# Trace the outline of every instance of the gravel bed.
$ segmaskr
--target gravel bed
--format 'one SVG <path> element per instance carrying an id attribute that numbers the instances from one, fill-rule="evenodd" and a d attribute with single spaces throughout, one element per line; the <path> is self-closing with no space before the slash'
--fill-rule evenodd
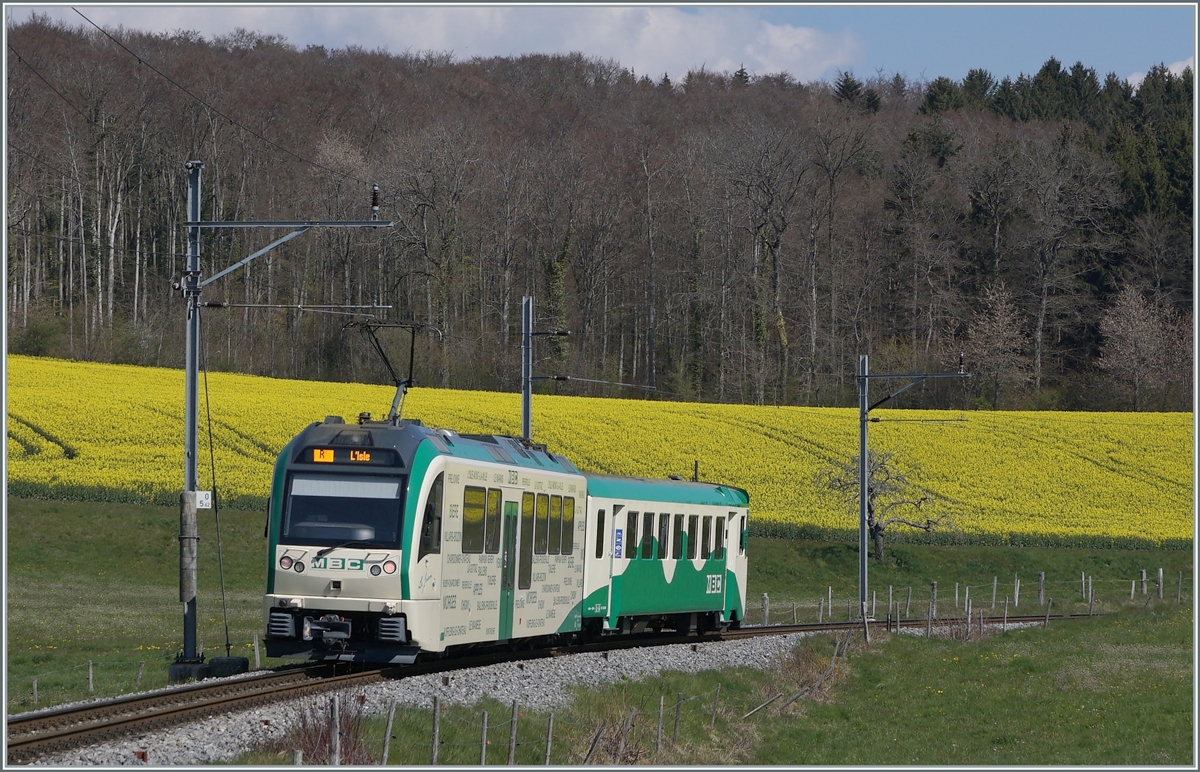
<path id="1" fill-rule="evenodd" d="M 353 688 L 352 694 L 365 696 L 364 710 L 369 714 L 384 715 L 393 700 L 402 705 L 428 707 L 436 695 L 443 703 L 469 705 L 485 694 L 506 703 L 516 699 L 521 706 L 534 710 L 561 708 L 571 701 L 570 686 L 633 680 L 667 670 L 691 672 L 737 667 L 767 668 L 811 632 L 724 642 L 690 643 L 651 648 L 569 655 L 475 668 L 451 673 L 445 685 L 441 674 L 419 676 Z M 188 765 L 224 761 L 284 736 L 306 709 L 327 704 L 328 694 L 316 697 L 300 698 L 228 715 L 197 721 L 182 726 L 39 758 L 34 764 L 52 766 Z M 144 762 L 136 756 L 137 752 L 147 756 Z"/>

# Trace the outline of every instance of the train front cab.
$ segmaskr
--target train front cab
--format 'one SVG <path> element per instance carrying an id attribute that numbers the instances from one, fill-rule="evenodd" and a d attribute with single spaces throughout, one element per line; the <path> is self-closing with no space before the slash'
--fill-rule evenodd
<path id="1" fill-rule="evenodd" d="M 277 462 L 271 506 L 268 584 L 264 602 L 267 656 L 401 664 L 414 661 L 420 651 L 439 653 L 450 647 L 579 631 L 583 575 L 582 560 L 584 481 L 566 459 L 543 452 L 499 448 L 500 437 L 486 442 L 417 426 L 370 426 L 376 442 L 389 438 L 398 449 L 411 448 L 388 474 L 343 462 L 343 452 L 322 463 L 331 432 L 315 430 L 296 439 Z"/>

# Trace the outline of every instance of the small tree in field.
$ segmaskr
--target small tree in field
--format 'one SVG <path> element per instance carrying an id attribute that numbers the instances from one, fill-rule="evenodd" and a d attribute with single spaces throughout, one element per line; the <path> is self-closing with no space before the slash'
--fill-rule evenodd
<path id="1" fill-rule="evenodd" d="M 883 559 L 883 534 L 890 525 L 901 525 L 928 531 L 940 525 L 949 525 L 947 512 L 931 516 L 927 513 L 930 508 L 936 508 L 942 499 L 921 489 L 908 478 L 920 470 L 914 464 L 905 469 L 891 452 L 868 451 L 867 529 L 873 543 L 875 560 L 881 563 Z M 858 514 L 860 482 L 859 477 L 859 458 L 857 454 L 851 459 L 840 463 L 835 462 L 816 475 L 818 485 L 839 495 L 851 505 L 854 513 Z M 912 518 L 903 516 L 915 511 L 917 516 Z M 922 523 L 920 515 L 925 515 Z"/>

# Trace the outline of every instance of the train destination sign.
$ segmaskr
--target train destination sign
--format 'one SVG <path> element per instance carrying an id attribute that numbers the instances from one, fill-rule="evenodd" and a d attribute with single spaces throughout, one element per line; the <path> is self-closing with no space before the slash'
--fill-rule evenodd
<path id="1" fill-rule="evenodd" d="M 396 452 L 390 449 L 372 448 L 355 448 L 337 447 L 333 448 L 311 447 L 305 450 L 300 460 L 305 462 L 329 464 L 396 465 Z"/>

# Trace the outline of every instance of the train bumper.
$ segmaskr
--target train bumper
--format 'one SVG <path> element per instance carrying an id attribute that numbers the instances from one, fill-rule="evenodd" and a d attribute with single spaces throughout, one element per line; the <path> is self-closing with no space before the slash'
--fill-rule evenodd
<path id="1" fill-rule="evenodd" d="M 281 640 L 266 639 L 265 644 L 267 656 L 272 657 L 303 659 L 318 661 L 331 661 L 400 664 L 411 664 L 415 661 L 420 650 L 418 646 L 368 646 L 352 650 L 329 649 L 314 645 L 313 641 Z"/>

